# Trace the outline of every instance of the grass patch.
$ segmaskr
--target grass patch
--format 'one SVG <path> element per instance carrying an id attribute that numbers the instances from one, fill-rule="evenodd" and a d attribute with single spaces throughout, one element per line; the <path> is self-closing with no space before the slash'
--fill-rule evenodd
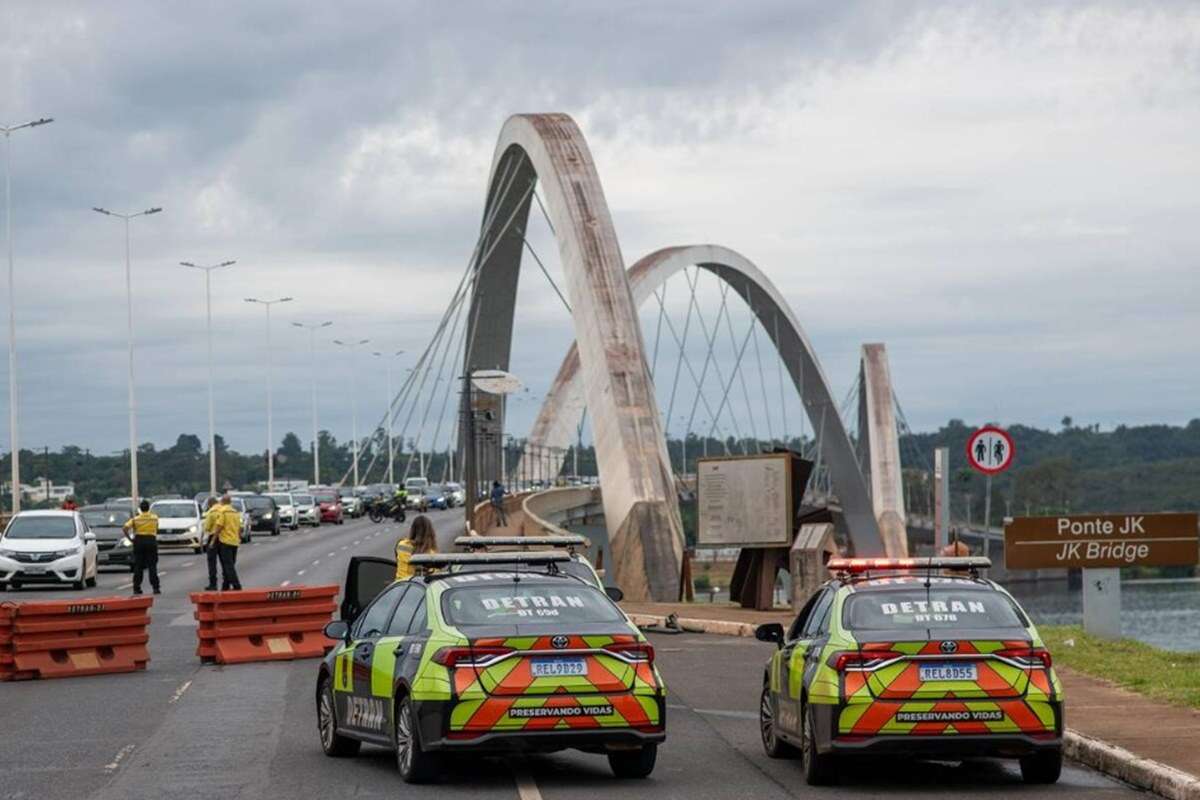
<path id="1" fill-rule="evenodd" d="M 1200 652 L 1185 653 L 1162 650 L 1134 640 L 1124 639 L 1115 642 L 1086 635 L 1081 626 L 1060 626 L 1045 625 L 1037 627 L 1056 663 L 1088 675 L 1106 680 L 1154 699 L 1200 709 Z"/>

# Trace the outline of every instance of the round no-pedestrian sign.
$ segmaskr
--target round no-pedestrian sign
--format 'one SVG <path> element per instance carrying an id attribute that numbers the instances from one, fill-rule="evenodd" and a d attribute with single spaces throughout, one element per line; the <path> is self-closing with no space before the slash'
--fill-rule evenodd
<path id="1" fill-rule="evenodd" d="M 1008 432 L 998 427 L 989 425 L 979 428 L 967 439 L 966 450 L 968 461 L 975 470 L 987 475 L 993 475 L 1004 471 L 1011 465 L 1015 452 L 1015 447 L 1012 439 Z"/>

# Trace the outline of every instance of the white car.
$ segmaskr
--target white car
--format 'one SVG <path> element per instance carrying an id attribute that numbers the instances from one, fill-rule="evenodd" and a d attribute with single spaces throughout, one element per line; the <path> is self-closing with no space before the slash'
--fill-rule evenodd
<path id="1" fill-rule="evenodd" d="M 194 553 L 202 553 L 204 533 L 202 516 L 195 500 L 177 499 L 155 501 L 151 504 L 150 511 L 159 517 L 158 546 L 160 550 L 179 549 L 189 549 Z"/>
<path id="2" fill-rule="evenodd" d="M 460 483 L 446 483 L 444 486 L 448 505 L 452 507 L 465 505 L 466 500 L 466 495 L 465 490 Z"/>
<path id="3" fill-rule="evenodd" d="M 0 588 L 36 583 L 70 583 L 77 591 L 95 585 L 98 568 L 98 552 L 95 535 L 77 511 L 43 510 L 19 512 L 9 523 L 0 539 Z"/>
<path id="4" fill-rule="evenodd" d="M 297 524 L 311 525 L 318 528 L 321 524 L 320 509 L 313 495 L 309 494 L 294 494 L 293 498 L 295 502 Z"/>
<path id="5" fill-rule="evenodd" d="M 277 507 L 281 526 L 286 526 L 291 530 L 295 530 L 299 528 L 299 523 L 296 503 L 293 495 L 289 493 L 272 493 L 265 495 L 274 501 Z"/>

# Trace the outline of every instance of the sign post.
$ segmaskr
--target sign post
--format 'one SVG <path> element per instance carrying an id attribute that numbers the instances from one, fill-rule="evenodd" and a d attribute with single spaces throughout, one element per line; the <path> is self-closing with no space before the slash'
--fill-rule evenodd
<path id="1" fill-rule="evenodd" d="M 1124 566 L 1195 566 L 1200 560 L 1200 513 L 1157 513 L 1153 514 L 1079 515 L 1013 518 L 1005 520 L 1005 564 L 1008 569 L 1083 568 L 1084 627 L 1088 633 L 1106 638 L 1120 638 L 1120 568 Z"/>
<path id="2" fill-rule="evenodd" d="M 983 552 L 984 557 L 990 557 L 990 519 L 992 492 L 992 476 L 1010 468 L 1015 454 L 1015 444 L 1006 430 L 988 424 L 976 430 L 967 440 L 966 451 L 968 461 L 975 470 L 985 475 L 985 494 Z"/>

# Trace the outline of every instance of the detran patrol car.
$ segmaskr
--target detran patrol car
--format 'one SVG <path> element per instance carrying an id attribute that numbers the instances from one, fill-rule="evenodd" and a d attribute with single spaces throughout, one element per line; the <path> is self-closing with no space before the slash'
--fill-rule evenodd
<path id="1" fill-rule="evenodd" d="M 554 551 L 538 553 L 429 554 L 412 556 L 411 565 L 425 572 L 410 580 L 392 581 L 396 563 L 383 558 L 351 558 L 340 619 L 327 625 L 325 635 L 340 642 L 320 665 L 316 687 L 318 729 L 323 750 L 330 756 L 353 756 L 364 742 L 392 747 L 403 780 L 416 784 L 437 776 L 441 754 L 451 751 L 478 752 L 553 751 L 571 748 L 605 755 L 618 777 L 646 777 L 654 769 L 658 744 L 665 740 L 665 686 L 654 664 L 654 649 L 602 589 L 561 569 L 572 556 Z"/>
<path id="2" fill-rule="evenodd" d="M 1063 722 L 1062 689 L 1038 633 L 1016 601 L 1001 586 L 977 576 L 977 570 L 992 565 L 986 557 L 985 558 L 831 559 L 828 565 L 837 575 L 810 599 L 787 630 L 777 623 L 759 626 L 756 638 L 777 643 L 778 649 L 765 667 L 760 708 L 761 738 L 769 757 L 800 757 L 806 782 L 817 785 L 835 782 L 843 761 L 856 755 L 883 753 L 935 758 L 982 756 L 1019 758 L 1022 776 L 1027 783 L 1055 783 L 1061 771 Z"/>

